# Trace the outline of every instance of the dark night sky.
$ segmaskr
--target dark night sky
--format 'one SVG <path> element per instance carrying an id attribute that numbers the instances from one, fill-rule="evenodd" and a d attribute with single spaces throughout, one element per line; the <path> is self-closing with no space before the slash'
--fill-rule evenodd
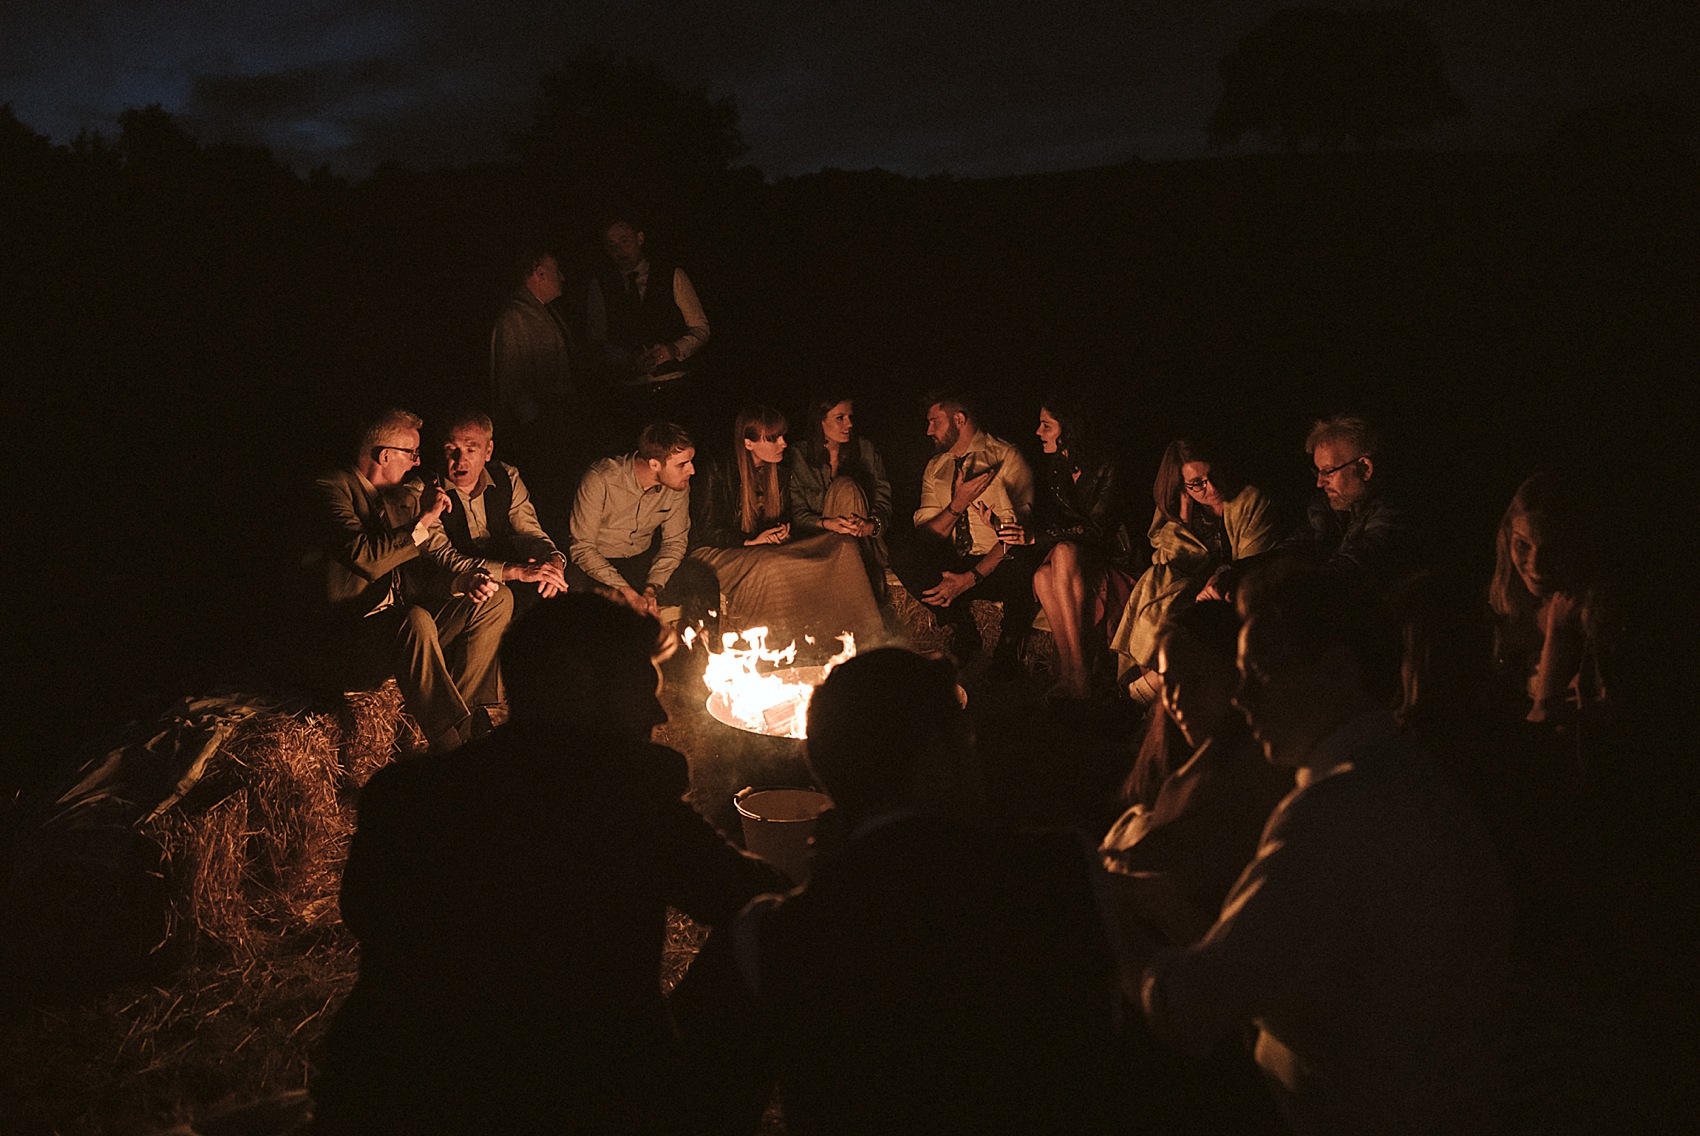
<path id="1" fill-rule="evenodd" d="M 1185 158 L 1209 153 L 1202 128 L 1217 95 L 1216 63 L 1238 37 L 1293 0 L 1225 0 L 1195 3 L 1088 0 L 509 0 L 483 5 L 452 0 L 13 0 L 0 6 L 0 95 L 25 123 L 63 143 L 85 125 L 111 133 L 119 110 L 158 101 L 205 140 L 260 141 L 300 170 L 328 161 L 339 172 L 360 176 L 385 157 L 419 168 L 501 158 L 509 135 L 524 125 L 537 77 L 589 46 L 655 61 L 678 82 L 737 99 L 751 164 L 776 177 L 835 167 L 979 176 L 1086 167 L 1129 158 Z M 1700 3 L 1691 0 L 1411 0 L 1440 43 L 1449 77 L 1471 108 L 1467 118 L 1415 141 L 1453 149 L 1527 149 L 1570 111 L 1638 93 L 1677 97 L 1694 106 L 1700 71 Z"/>

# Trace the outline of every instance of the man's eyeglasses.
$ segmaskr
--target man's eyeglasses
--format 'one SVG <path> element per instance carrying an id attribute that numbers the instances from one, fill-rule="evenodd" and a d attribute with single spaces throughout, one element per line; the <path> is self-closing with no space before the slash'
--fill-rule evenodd
<path id="1" fill-rule="evenodd" d="M 421 452 L 420 448 L 413 448 L 401 447 L 390 445 L 381 445 L 374 448 L 381 453 L 383 450 L 392 450 L 407 454 L 416 461 L 420 460 Z"/>
<path id="2" fill-rule="evenodd" d="M 1202 477 L 1183 481 L 1183 485 L 1187 490 L 1195 492 L 1200 491 L 1208 485 L 1213 484 L 1213 478 L 1208 475 Z"/>
<path id="3" fill-rule="evenodd" d="M 1316 473 L 1317 479 L 1329 477 L 1348 467 L 1364 460 L 1366 455 L 1361 455 L 1350 460 L 1327 469 L 1317 468 Z"/>

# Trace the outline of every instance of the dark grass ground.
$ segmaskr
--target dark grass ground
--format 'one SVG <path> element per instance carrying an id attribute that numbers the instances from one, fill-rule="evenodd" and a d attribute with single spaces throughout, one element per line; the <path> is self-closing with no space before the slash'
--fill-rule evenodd
<path id="1" fill-rule="evenodd" d="M 358 947 L 334 919 L 304 932 L 251 935 L 235 950 L 211 941 L 180 943 L 148 961 L 144 974 L 105 989 L 65 990 L 47 1002 L 15 1007 L 0 1033 L 0 1132 L 83 1134 L 138 1133 L 207 1122 L 249 1104 L 305 1088 L 315 1048 L 357 975 Z M 1089 728 L 1047 717 L 1040 696 L 1047 685 L 1045 636 L 1035 634 L 1027 671 L 1015 679 L 987 684 L 982 660 L 964 673 L 994 814 L 1019 823 L 1095 825 L 1106 817 L 1129 758 L 1124 725 L 1100 718 Z M 808 785 L 809 775 L 798 742 L 754 736 L 722 725 L 707 714 L 699 664 L 684 656 L 669 664 L 663 699 L 670 718 L 656 738 L 682 751 L 690 761 L 695 804 L 735 839 L 742 837 L 730 796 L 745 785 Z M 682 976 L 706 933 L 679 914 L 671 918 L 661 986 L 669 990 Z M 913 604 L 904 602 L 903 641 L 924 648 L 938 647 L 942 638 Z M 978 609 L 990 641 L 999 614 L 990 604 Z M 782 1112 L 775 1106 L 764 1123 L 764 1132 L 784 1132 Z M 344 846 L 337 842 L 324 855 L 341 856 Z"/>

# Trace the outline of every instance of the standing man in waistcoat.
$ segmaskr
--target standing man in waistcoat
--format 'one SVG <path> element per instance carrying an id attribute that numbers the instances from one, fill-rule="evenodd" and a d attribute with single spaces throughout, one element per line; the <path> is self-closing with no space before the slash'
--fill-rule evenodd
<path id="1" fill-rule="evenodd" d="M 617 405 L 642 420 L 681 420 L 681 404 L 688 396 L 688 362 L 710 338 L 710 328 L 694 286 L 682 268 L 645 251 L 645 233 L 626 220 L 614 220 L 603 229 L 603 246 L 610 263 L 591 280 L 587 305 L 587 337 L 614 385 Z"/>
<path id="2" fill-rule="evenodd" d="M 450 422 L 444 448 L 445 487 L 453 497 L 452 507 L 431 526 L 427 544 L 432 555 L 458 573 L 483 572 L 512 590 L 516 618 L 539 600 L 552 597 L 568 589 L 563 573 L 567 559 L 541 526 L 527 486 L 516 467 L 494 460 L 493 421 L 481 412 L 468 412 Z"/>

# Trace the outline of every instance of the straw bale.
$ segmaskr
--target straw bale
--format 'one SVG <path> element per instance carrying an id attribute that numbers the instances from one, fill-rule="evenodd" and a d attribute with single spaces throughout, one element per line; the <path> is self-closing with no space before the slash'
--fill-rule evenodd
<path id="1" fill-rule="evenodd" d="M 670 907 L 668 911 L 660 979 L 662 994 L 669 994 L 682 979 L 707 937 L 709 929 L 697 924 L 682 912 Z"/>
<path id="2" fill-rule="evenodd" d="M 337 717 L 341 732 L 340 748 L 342 769 L 350 782 L 357 787 L 363 785 L 376 770 L 391 762 L 396 756 L 423 753 L 426 746 L 422 733 L 412 718 L 404 712 L 402 694 L 393 678 L 376 690 L 350 692 L 344 695 Z"/>
<path id="3" fill-rule="evenodd" d="M 948 653 L 950 646 L 949 630 L 936 625 L 930 611 L 900 586 L 893 586 L 890 591 L 890 600 L 896 622 L 909 646 L 918 651 Z M 989 647 L 997 642 L 1002 623 L 1003 605 L 995 601 L 970 600 L 970 609 L 982 640 Z"/>
<path id="4" fill-rule="evenodd" d="M 168 894 L 170 936 L 192 951 L 201 937 L 224 945 L 236 953 L 247 953 L 254 945 L 248 908 L 242 897 L 242 880 L 246 870 L 245 852 L 248 824 L 246 795 L 235 792 L 195 815 L 176 808 L 149 823 L 143 831 L 159 845 Z"/>
<path id="5" fill-rule="evenodd" d="M 895 619 L 895 626 L 910 646 L 919 651 L 945 651 L 949 644 L 949 634 L 945 629 L 935 626 L 930 612 L 903 588 L 895 584 L 890 588 L 889 599 Z"/>
<path id="6" fill-rule="evenodd" d="M 1029 632 L 1022 647 L 1021 658 L 1029 671 L 1037 674 L 1054 676 L 1058 670 L 1058 657 L 1054 637 L 1049 629 L 1035 629 Z"/>
<path id="7" fill-rule="evenodd" d="M 299 718 L 263 713 L 241 723 L 217 755 L 202 785 L 182 804 L 146 826 L 145 832 L 161 846 L 176 933 L 214 942 L 239 955 L 253 953 L 264 938 L 329 926 L 337 921 L 337 893 L 353 816 L 338 794 L 343 777 L 336 746 L 341 733 L 328 715 Z"/>

